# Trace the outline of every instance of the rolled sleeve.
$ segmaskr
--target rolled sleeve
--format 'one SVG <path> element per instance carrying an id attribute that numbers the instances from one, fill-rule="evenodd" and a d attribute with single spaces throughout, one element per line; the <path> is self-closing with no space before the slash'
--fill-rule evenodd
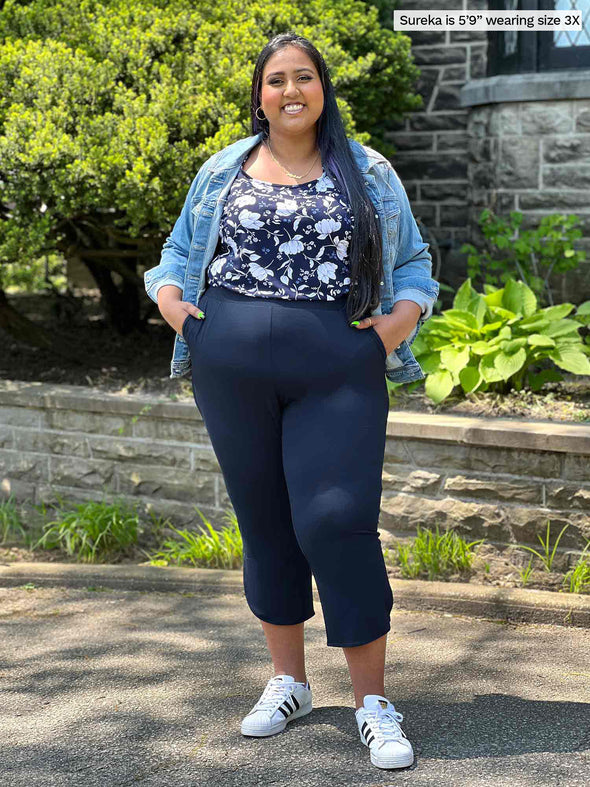
<path id="1" fill-rule="evenodd" d="M 388 185 L 395 192 L 400 208 L 395 258 L 393 262 L 393 276 L 394 303 L 400 300 L 411 300 L 419 304 L 422 311 L 420 322 L 426 321 L 433 314 L 433 308 L 439 293 L 439 283 L 432 278 L 432 257 L 428 250 L 430 245 L 423 241 L 420 231 L 414 218 L 406 191 L 394 168 L 388 163 L 387 172 Z"/>
<path id="2" fill-rule="evenodd" d="M 200 169 L 193 181 L 186 196 L 182 210 L 170 234 L 166 239 L 162 247 L 160 263 L 144 272 L 144 285 L 148 296 L 157 304 L 157 294 L 160 288 L 168 284 L 172 284 L 184 290 L 185 274 L 191 246 L 193 230 L 193 218 L 192 209 L 196 191 L 205 173 L 206 162 Z"/>

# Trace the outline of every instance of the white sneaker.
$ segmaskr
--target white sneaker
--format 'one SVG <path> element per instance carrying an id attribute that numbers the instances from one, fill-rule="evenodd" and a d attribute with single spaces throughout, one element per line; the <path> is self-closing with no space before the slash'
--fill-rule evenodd
<path id="1" fill-rule="evenodd" d="M 403 719 L 403 715 L 395 710 L 394 705 L 381 695 L 365 695 L 363 706 L 356 710 L 356 717 L 361 740 L 370 750 L 371 762 L 379 768 L 400 768 L 412 765 L 414 758 L 413 748 L 399 724 Z"/>
<path id="2" fill-rule="evenodd" d="M 273 735 L 283 730 L 290 721 L 308 714 L 312 709 L 312 695 L 309 683 L 305 684 L 295 681 L 291 675 L 278 675 L 270 679 L 260 698 L 253 708 L 243 719 L 241 725 L 241 731 L 243 735 L 261 737 Z"/>

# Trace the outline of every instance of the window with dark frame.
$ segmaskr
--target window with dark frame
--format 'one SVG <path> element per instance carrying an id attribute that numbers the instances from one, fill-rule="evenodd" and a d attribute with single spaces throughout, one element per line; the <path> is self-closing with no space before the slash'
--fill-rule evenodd
<path id="1" fill-rule="evenodd" d="M 563 69 L 590 69 L 590 0 L 489 0 L 488 9 L 498 11 L 569 11 L 580 14 L 583 28 L 581 31 L 488 31 L 488 45 L 487 76 L 527 73 L 538 73 Z"/>

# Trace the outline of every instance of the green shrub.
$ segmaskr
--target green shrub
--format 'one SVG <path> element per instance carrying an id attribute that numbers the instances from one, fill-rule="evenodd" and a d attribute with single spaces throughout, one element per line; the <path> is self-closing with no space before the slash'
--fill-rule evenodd
<path id="1" fill-rule="evenodd" d="M 509 278 L 503 288 L 497 290 L 491 285 L 484 285 L 485 295 L 474 291 L 468 278 L 455 294 L 452 308 L 430 318 L 423 326 L 411 347 L 426 375 L 425 392 L 434 403 L 441 402 L 457 389 L 460 395 L 472 392 L 493 390 L 502 393 L 527 387 L 534 391 L 539 390 L 545 382 L 564 379 L 556 367 L 577 375 L 590 375 L 590 347 L 585 344 L 579 330 L 590 321 L 590 300 L 580 305 L 573 319 L 567 317 L 576 308 L 571 302 L 538 309 L 536 296 L 525 283 Z"/>
<path id="2" fill-rule="evenodd" d="M 519 230 L 524 215 L 518 211 L 510 212 L 509 221 L 497 216 L 490 209 L 484 209 L 479 216 L 479 224 L 489 247 L 480 252 L 471 244 L 463 244 L 460 251 L 469 253 L 467 264 L 467 276 L 477 285 L 489 284 L 500 287 L 511 277 L 516 277 L 531 288 L 543 305 L 555 305 L 549 280 L 552 273 L 564 273 L 577 267 L 580 262 L 586 259 L 586 253 L 573 249 L 573 242 L 582 236 L 582 230 L 573 228 L 581 221 L 575 214 L 565 215 L 560 213 L 544 216 L 536 229 Z"/>
<path id="3" fill-rule="evenodd" d="M 357 141 L 375 145 L 388 156 L 396 149 L 382 138 L 387 121 L 424 105 L 413 85 L 420 72 L 412 61 L 410 37 L 380 25 L 377 9 L 359 0 L 201 0 L 31 0 L 7 0 L 0 8 L 0 204 L 12 206 L 0 223 L 0 287 L 39 285 L 44 273 L 37 260 L 53 253 L 82 260 L 94 275 L 114 326 L 137 321 L 139 298 L 146 297 L 138 264 L 153 265 L 159 257 L 162 244 L 180 211 L 192 180 L 206 158 L 250 133 L 250 85 L 257 55 L 273 34 L 293 30 L 313 40 L 329 66 L 348 134 Z"/>

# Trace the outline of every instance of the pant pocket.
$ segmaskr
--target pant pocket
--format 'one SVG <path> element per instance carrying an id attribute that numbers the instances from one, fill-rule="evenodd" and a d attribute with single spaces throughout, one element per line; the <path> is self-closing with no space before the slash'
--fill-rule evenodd
<path id="1" fill-rule="evenodd" d="M 190 320 L 194 317 L 189 313 L 185 319 L 182 325 L 181 330 L 181 336 L 185 342 L 186 344 L 187 340 L 187 333 L 188 325 L 190 324 Z"/>
<path id="2" fill-rule="evenodd" d="M 191 354 L 195 351 L 195 349 L 203 343 L 207 330 L 211 327 L 214 318 L 221 305 L 221 301 L 217 299 L 207 300 L 206 304 L 202 299 L 199 307 L 206 316 L 202 319 L 189 315 L 183 326 L 183 333 L 187 329 L 186 341 L 189 347 Z"/>
<path id="3" fill-rule="evenodd" d="M 373 338 L 374 341 L 377 345 L 381 353 L 384 361 L 387 357 L 387 354 L 385 346 L 379 334 L 376 330 L 374 324 L 368 328 L 370 334 Z"/>

